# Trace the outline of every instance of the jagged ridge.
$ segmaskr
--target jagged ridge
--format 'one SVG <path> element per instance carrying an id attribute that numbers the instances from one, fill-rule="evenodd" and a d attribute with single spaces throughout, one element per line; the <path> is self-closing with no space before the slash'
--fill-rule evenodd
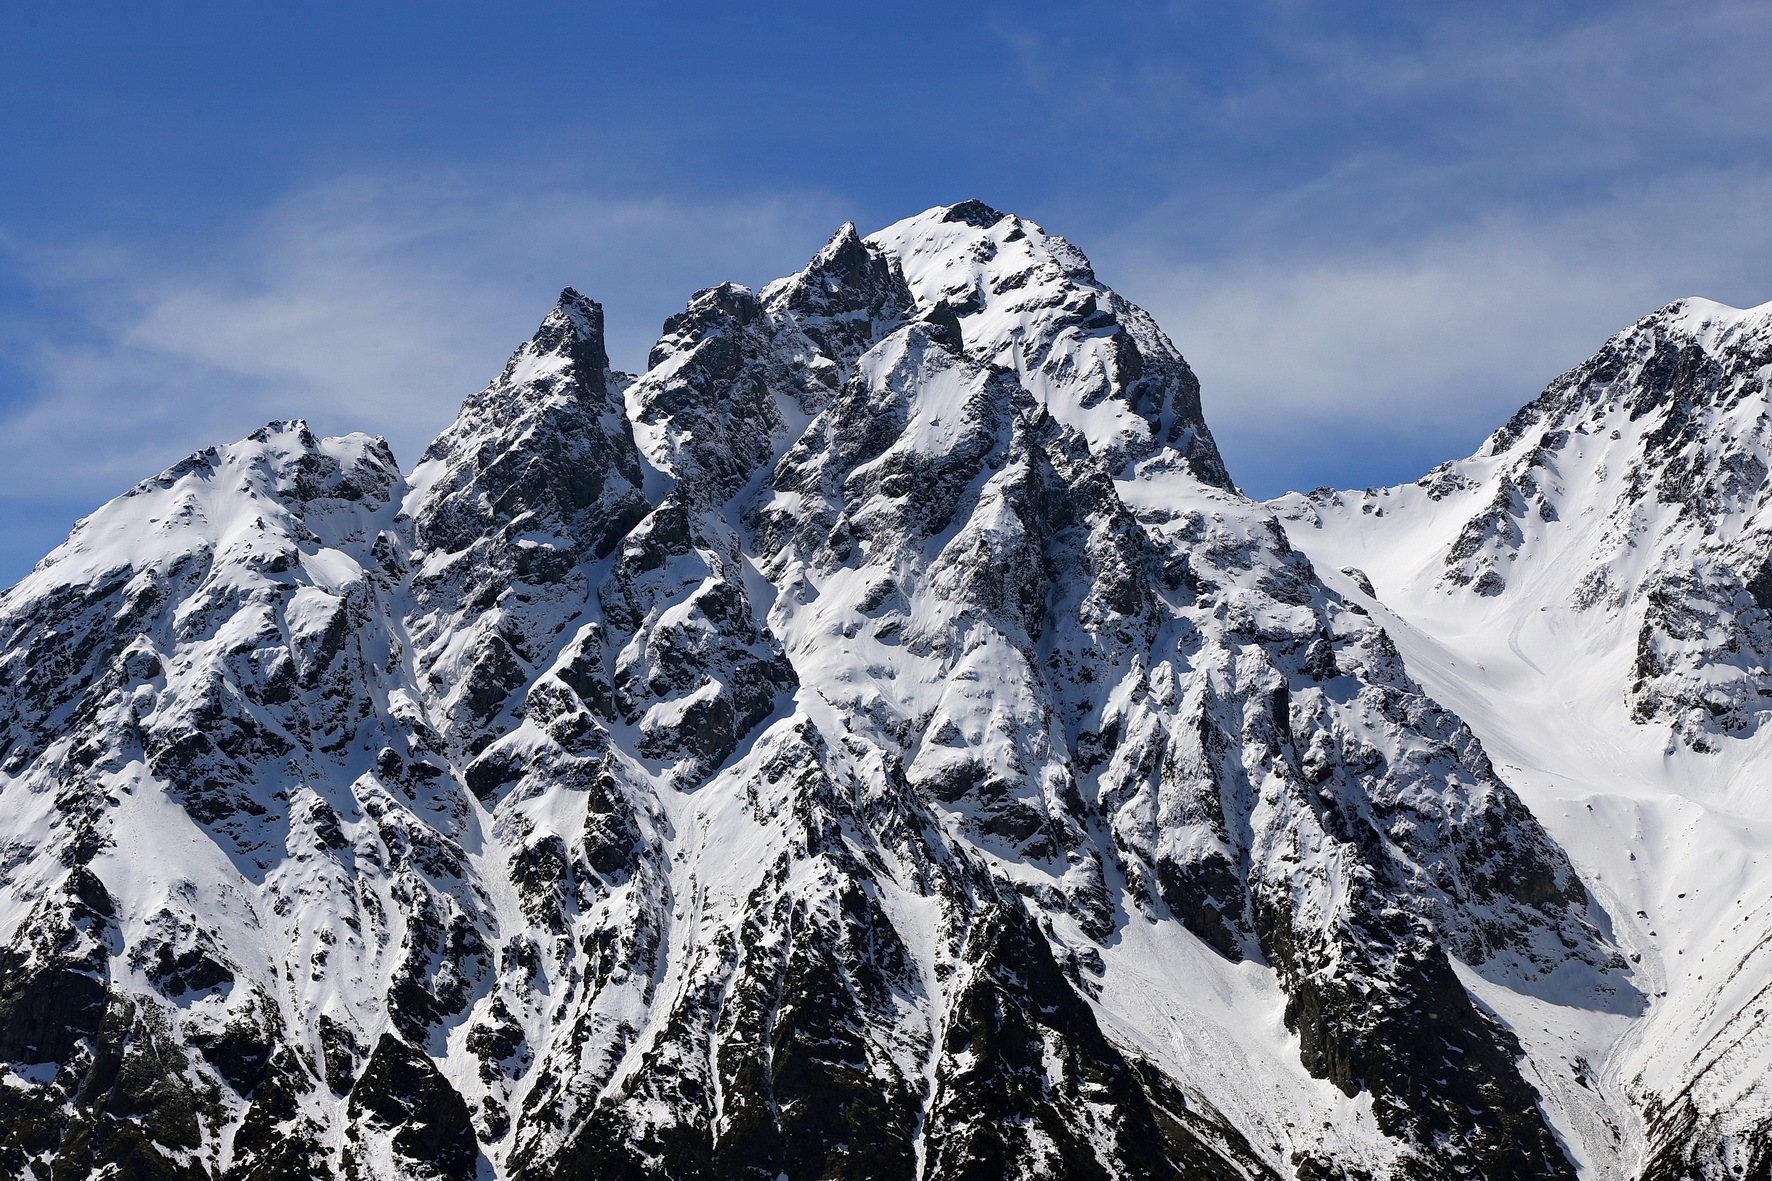
<path id="1" fill-rule="evenodd" d="M 967 201 L 862 237 L 846 225 L 802 272 L 755 292 L 730 284 L 696 293 L 634 380 L 608 371 L 598 306 L 572 291 L 404 480 L 379 441 L 318 439 L 291 423 L 195 458 L 98 512 L 0 604 L 9 665 L 0 820 L 6 895 L 0 1009 L 15 1115 L 0 1118 L 0 1160 L 17 1175 L 93 1176 L 112 1161 L 170 1176 L 1574 1177 L 1508 1022 L 1474 996 L 1559 994 L 1596 1013 L 1633 1004 L 1630 976 L 1581 880 L 1459 720 L 1424 694 L 1367 608 L 1324 585 L 1266 509 L 1235 494 L 1199 410 L 1198 381 L 1150 318 L 1100 284 L 1080 252 L 1031 223 Z"/>

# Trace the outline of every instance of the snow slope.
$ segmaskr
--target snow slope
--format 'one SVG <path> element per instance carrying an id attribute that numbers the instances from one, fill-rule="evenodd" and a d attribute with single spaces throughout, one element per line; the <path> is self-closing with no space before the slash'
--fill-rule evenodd
<path id="1" fill-rule="evenodd" d="M 1380 618 L 1426 689 L 1471 724 L 1503 774 L 1563 847 L 1605 908 L 1648 998 L 1644 1013 L 1627 1021 L 1573 1022 L 1563 1007 L 1501 1009 L 1533 1054 L 1538 1074 L 1571 1095 L 1568 1078 L 1608 1096 L 1610 1129 L 1578 1129 L 1594 1177 L 1764 1175 L 1772 1165 L 1772 1041 L 1762 1023 L 1772 972 L 1772 793 L 1768 793 L 1768 602 L 1768 377 L 1772 372 L 1772 304 L 1745 311 L 1686 299 L 1636 323 L 1526 407 L 1473 457 L 1440 467 L 1413 486 L 1288 496 L 1275 503 L 1291 537 L 1335 587 Z"/>

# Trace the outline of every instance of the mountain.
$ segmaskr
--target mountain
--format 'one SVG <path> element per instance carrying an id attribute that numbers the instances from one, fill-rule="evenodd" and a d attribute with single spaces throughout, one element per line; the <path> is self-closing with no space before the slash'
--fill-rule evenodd
<path id="1" fill-rule="evenodd" d="M 1772 796 L 1768 796 L 1772 703 L 1772 423 L 1772 304 L 1744 311 L 1692 298 L 1670 305 L 1619 334 L 1511 419 L 1473 457 L 1441 466 L 1412 486 L 1288 496 L 1275 503 L 1291 537 L 1341 593 L 1379 618 L 1426 689 L 1468 721 L 1511 784 L 1553 835 L 1600 904 L 1649 1004 L 1635 1022 L 1514 1020 L 1533 1060 L 1581 1062 L 1582 1083 L 1643 1120 L 1619 1120 L 1620 1149 L 1594 1156 L 1594 1176 L 1664 1179 L 1772 1174 L 1772 1038 L 1763 1021 L 1772 986 Z"/>
<path id="2" fill-rule="evenodd" d="M 1566 482 L 1527 467 L 1598 375 L 1565 379 L 1490 444 L 1415 489 L 1254 503 L 1235 490 L 1199 409 L 1199 381 L 1150 317 L 1103 285 L 1066 240 L 975 201 L 938 207 L 865 238 L 844 225 L 800 272 L 753 291 L 730 283 L 695 293 L 635 376 L 610 370 L 600 308 L 572 289 L 408 474 L 380 439 L 317 438 L 300 422 L 197 454 L 102 508 L 0 600 L 0 1168 L 12 1177 L 113 1178 L 1013 1178 L 1429 1179 L 1728 1176 L 1764 1167 L 1754 940 L 1759 894 L 1723 902 L 1730 881 L 1755 884 L 1754 329 L 1689 326 L 1670 366 L 1618 344 L 1615 417 L 1690 460 L 1681 505 L 1711 488 L 1717 510 L 1675 514 L 1711 559 L 1689 579 L 1662 535 L 1603 587 L 1562 559 L 1519 548 L 1558 521 L 1588 525 Z M 1590 588 L 1616 629 L 1645 625 L 1651 672 L 1614 684 L 1545 655 L 1619 743 L 1654 733 L 1638 782 L 1484 644 L 1504 612 L 1515 640 L 1601 616 L 1542 598 L 1523 572 Z M 1451 528 L 1430 586 L 1404 568 Z M 1645 461 L 1639 505 L 1659 497 L 1668 463 Z M 1705 985 L 1688 984 L 1666 951 L 1704 959 Z M 1678 950 L 1639 937 L 1643 917 L 1681 935 Z"/>

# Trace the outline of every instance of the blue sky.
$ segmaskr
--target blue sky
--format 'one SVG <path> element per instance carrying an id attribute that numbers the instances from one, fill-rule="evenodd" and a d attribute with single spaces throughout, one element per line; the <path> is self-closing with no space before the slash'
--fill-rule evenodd
<path id="1" fill-rule="evenodd" d="M 407 465 L 570 283 L 607 305 L 616 364 L 636 367 L 660 324 L 693 290 L 728 278 L 755 284 L 797 268 L 843 219 L 870 230 L 932 205 L 976 196 L 1066 235 L 1092 257 L 1102 277 L 1155 314 L 1201 374 L 1207 411 L 1235 477 L 1252 494 L 1402 481 L 1473 448 L 1518 405 L 1632 319 L 1684 294 L 1746 306 L 1772 300 L 1772 7 L 1761 3 L 1040 3 L 298 3 L 0 3 L 0 582 L 17 577 L 84 512 L 198 447 L 238 437 L 273 417 L 307 417 L 319 431 L 381 431 Z"/>

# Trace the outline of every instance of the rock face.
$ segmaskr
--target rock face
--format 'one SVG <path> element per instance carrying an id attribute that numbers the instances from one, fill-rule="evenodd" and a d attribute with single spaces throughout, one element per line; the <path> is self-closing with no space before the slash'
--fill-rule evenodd
<path id="1" fill-rule="evenodd" d="M 0 605 L 0 1164 L 9 1176 L 235 1178 L 1572 1178 L 1627 1158 L 1593 1128 L 1703 1125 L 1715 1112 L 1690 1091 L 1598 1091 L 1524 1032 L 1550 1021 L 1609 1029 L 1634 1022 L 1651 984 L 1617 944 L 1614 913 L 1495 768 L 1472 728 L 1424 688 L 1371 595 L 1315 571 L 1271 510 L 1236 493 L 1200 413 L 1198 381 L 1150 317 L 1100 284 L 1078 250 L 1030 222 L 966 201 L 862 237 L 845 225 L 803 271 L 755 292 L 730 284 L 695 293 L 634 379 L 608 370 L 598 306 L 571 291 L 406 477 L 380 442 L 280 424 L 185 462 L 98 511 Z M 1486 533 L 1446 576 L 1473 594 L 1502 542 Z M 1688 674 L 1652 642 L 1659 686 Z"/>
<path id="2" fill-rule="evenodd" d="M 1595 1124 L 1584 1134 L 1596 1175 L 1661 1179 L 1767 1176 L 1772 1160 L 1772 1043 L 1763 1027 L 1765 989 L 1772 984 L 1772 948 L 1765 936 L 1772 881 L 1765 866 L 1772 814 L 1764 788 L 1772 697 L 1772 409 L 1772 305 L 1744 311 L 1692 298 L 1670 305 L 1619 334 L 1514 416 L 1473 457 L 1441 466 L 1412 486 L 1290 496 L 1275 503 L 1292 538 L 1345 593 L 1387 621 L 1406 658 L 1437 698 L 1460 710 L 1598 892 L 1652 1004 L 1638 1022 L 1526 1034 L 1534 1059 L 1581 1062 L 1574 1082 L 1607 1095 L 1617 1136 Z"/>

